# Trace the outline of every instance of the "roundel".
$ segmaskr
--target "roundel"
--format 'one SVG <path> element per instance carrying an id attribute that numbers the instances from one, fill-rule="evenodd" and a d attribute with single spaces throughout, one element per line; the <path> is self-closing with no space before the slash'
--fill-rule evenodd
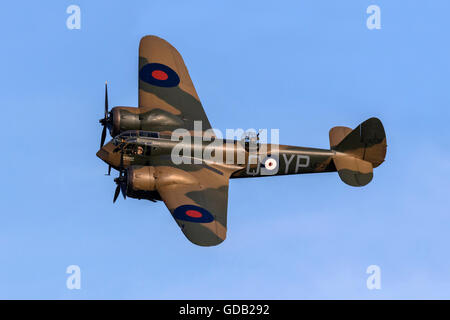
<path id="1" fill-rule="evenodd" d="M 213 215 L 205 209 L 198 206 L 192 205 L 183 205 L 176 208 L 173 213 L 174 217 L 179 220 L 189 221 L 190 222 L 207 223 L 212 222 L 214 219 Z"/>
<path id="2" fill-rule="evenodd" d="M 163 64 L 157 63 L 151 63 L 144 65 L 141 69 L 139 73 L 139 79 L 149 84 L 161 87 L 175 87 L 180 83 L 180 79 L 178 75 L 174 70 L 167 66 Z"/>
<path id="3" fill-rule="evenodd" d="M 273 170 L 277 167 L 277 163 L 276 159 L 272 158 L 267 158 L 264 163 L 264 167 L 268 170 Z"/>

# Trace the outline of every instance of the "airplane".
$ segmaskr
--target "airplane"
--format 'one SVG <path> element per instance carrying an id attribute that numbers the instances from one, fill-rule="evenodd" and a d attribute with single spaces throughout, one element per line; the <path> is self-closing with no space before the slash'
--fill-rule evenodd
<path id="1" fill-rule="evenodd" d="M 329 132 L 330 149 L 324 149 L 262 143 L 257 135 L 244 136 L 241 140 L 221 139 L 215 136 L 180 53 L 168 42 L 156 36 L 145 36 L 139 42 L 139 88 L 138 107 L 117 106 L 109 110 L 107 84 L 105 84 L 105 102 L 104 117 L 98 121 L 103 127 L 100 146 L 97 156 L 108 164 L 108 176 L 113 168 L 120 173 L 114 180 L 117 185 L 114 195 L 114 203 L 121 192 L 124 198 L 146 199 L 154 202 L 163 201 L 188 240 L 199 246 L 215 246 L 225 241 L 227 229 L 227 211 L 229 179 L 240 178 L 327 172 L 337 172 L 341 180 L 348 185 L 358 187 L 367 185 L 373 179 L 373 170 L 384 161 L 387 147 L 385 130 L 379 118 L 371 118 L 361 123 L 354 129 L 342 126 L 333 127 Z M 173 139 L 174 133 L 183 130 L 180 155 L 181 163 L 173 157 L 175 148 L 180 148 L 180 137 Z M 211 140 L 219 143 L 213 149 L 210 157 L 201 157 L 211 144 Z M 108 129 L 113 139 L 104 145 Z M 199 137 L 208 133 L 210 140 Z M 201 130 L 196 130 L 197 123 L 201 123 Z"/>

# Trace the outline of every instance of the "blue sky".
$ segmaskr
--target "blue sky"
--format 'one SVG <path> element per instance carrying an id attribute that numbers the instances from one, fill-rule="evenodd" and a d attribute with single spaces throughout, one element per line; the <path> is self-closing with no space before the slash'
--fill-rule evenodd
<path id="1" fill-rule="evenodd" d="M 229 299 L 352 299 L 450 298 L 449 210 L 450 162 L 448 123 L 450 56 L 448 15 L 449 1 L 246 1 L 193 1 L 52 1 L 3 4 L 0 16 L 2 47 L 0 54 L 3 143 L 0 230 L 0 298 L 51 299 Z M 113 204 L 114 178 L 105 176 L 107 166 L 95 156 L 102 131 L 97 119 L 102 116 L 104 81 L 108 79 L 110 105 L 137 105 L 138 39 L 151 33 L 169 40 L 182 54 L 212 125 L 221 130 L 228 128 L 280 128 L 280 143 L 328 148 L 328 130 L 335 125 L 354 126 L 374 115 L 383 121 L 389 141 L 386 162 L 375 170 L 373 182 L 363 188 L 353 188 L 342 183 L 336 173 L 231 181 L 228 208 L 228 239 L 218 247 L 202 248 L 187 242 L 163 204 L 129 199 Z M 81 290 L 67 290 L 65 272 L 68 265 L 81 266 Z M 66 8 L 73 3 L 81 7 L 81 30 L 66 29 Z M 381 30 L 366 29 L 366 8 L 373 3 L 381 7 Z M 366 268 L 373 264 L 380 266 L 382 290 L 366 289 Z"/>

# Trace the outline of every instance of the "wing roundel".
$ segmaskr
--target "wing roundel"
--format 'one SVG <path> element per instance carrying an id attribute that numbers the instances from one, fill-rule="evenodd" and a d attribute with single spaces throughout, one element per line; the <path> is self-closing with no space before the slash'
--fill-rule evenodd
<path id="1" fill-rule="evenodd" d="M 222 170 L 217 167 L 213 172 L 207 164 L 191 164 L 180 167 L 166 166 L 158 166 L 156 169 L 157 181 L 157 189 L 161 197 L 177 223 L 186 237 L 195 244 L 202 246 L 212 246 L 220 244 L 226 238 L 227 224 L 227 215 L 228 187 L 231 171 Z"/>
<path id="2" fill-rule="evenodd" d="M 158 114 L 169 114 L 168 118 L 178 117 L 183 124 L 182 127 L 190 131 L 194 129 L 194 121 L 201 121 L 203 130 L 211 129 L 211 125 L 206 115 L 180 53 L 171 45 L 167 41 L 155 36 L 146 36 L 141 39 L 139 49 L 139 108 L 141 108 L 143 113 L 154 112 Z M 168 131 L 172 131 L 176 128 L 168 128 Z"/>

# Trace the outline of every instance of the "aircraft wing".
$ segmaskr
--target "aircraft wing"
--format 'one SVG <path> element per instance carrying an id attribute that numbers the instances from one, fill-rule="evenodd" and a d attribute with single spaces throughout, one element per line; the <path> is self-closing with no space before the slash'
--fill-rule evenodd
<path id="1" fill-rule="evenodd" d="M 200 101 L 186 67 L 182 58 L 178 51 L 166 41 L 156 36 L 146 36 L 141 39 L 139 49 L 139 108 L 143 108 L 144 112 L 141 116 L 146 117 L 145 111 L 152 111 L 152 117 L 154 117 L 156 122 L 165 124 L 167 130 L 156 130 L 159 131 L 172 131 L 177 128 L 184 128 L 191 131 L 194 128 L 193 121 L 202 121 L 202 127 L 203 131 L 212 128 Z"/>
<path id="2" fill-rule="evenodd" d="M 157 189 L 161 197 L 184 234 L 192 243 L 202 246 L 213 246 L 218 244 L 225 240 L 227 227 L 227 210 L 229 178 L 232 172 L 227 168 L 214 165 L 209 165 L 203 162 L 202 164 L 183 164 L 175 166 L 167 165 L 155 165 L 155 175 L 157 183 Z"/>

